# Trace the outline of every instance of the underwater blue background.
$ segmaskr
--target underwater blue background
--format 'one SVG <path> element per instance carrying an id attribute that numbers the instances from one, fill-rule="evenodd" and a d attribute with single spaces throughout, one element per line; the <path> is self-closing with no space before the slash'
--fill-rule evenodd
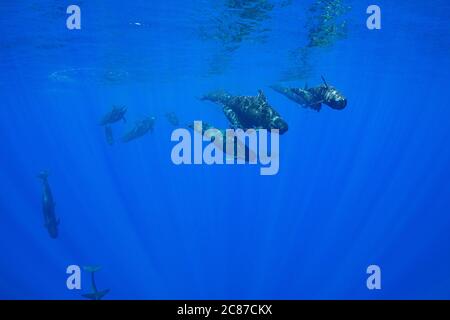
<path id="1" fill-rule="evenodd" d="M 288 52 L 305 44 L 304 18 L 310 1 L 294 1 L 288 6 L 275 8 L 266 22 L 270 30 L 266 42 L 246 41 L 223 62 L 216 56 L 218 43 L 199 38 L 198 27 L 209 23 L 211 12 L 221 11 L 221 1 L 3 1 L 0 5 L 0 144 L 0 299 L 82 299 L 81 294 L 91 291 L 87 272 L 82 274 L 82 291 L 66 289 L 67 265 L 102 265 L 96 276 L 98 289 L 111 289 L 105 299 L 450 299 L 450 119 L 449 96 L 450 45 L 449 1 L 374 1 L 382 8 L 382 29 L 371 31 L 366 28 L 366 9 L 372 2 L 350 1 L 348 37 L 311 54 L 312 71 L 307 78 L 285 83 L 295 86 L 319 85 L 321 74 L 348 97 L 348 107 L 341 111 L 324 108 L 319 113 L 300 107 L 268 87 L 280 80 L 280 72 L 290 68 Z M 228 125 L 219 107 L 198 99 L 203 93 L 222 88 L 236 94 L 252 95 L 263 88 L 271 104 L 289 122 L 289 131 L 280 138 L 280 172 L 274 176 L 260 176 L 258 166 L 177 166 L 172 163 L 170 134 L 174 128 L 163 115 L 175 111 L 182 124 L 201 119 L 219 126 Z M 127 122 L 114 125 L 114 135 L 119 136 L 145 115 L 156 116 L 155 132 L 127 144 L 108 145 L 98 121 L 114 104 L 128 106 Z M 45 229 L 41 205 L 42 185 L 35 175 L 43 169 L 50 171 L 49 181 L 56 203 L 56 214 L 61 221 L 59 239 L 51 239 Z M 66 29 L 66 7 L 72 3 L 81 6 L 82 30 Z M 366 268 L 375 263 L 382 269 L 382 290 L 368 291 Z M 223 71 L 215 73 L 207 72 L 214 58 Z"/>

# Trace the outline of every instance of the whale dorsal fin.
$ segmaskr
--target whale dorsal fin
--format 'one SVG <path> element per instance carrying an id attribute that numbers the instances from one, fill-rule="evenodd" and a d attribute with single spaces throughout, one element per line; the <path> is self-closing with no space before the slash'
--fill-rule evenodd
<path id="1" fill-rule="evenodd" d="M 260 99 L 264 101 L 265 102 L 267 102 L 267 99 L 263 91 L 264 90 L 259 90 L 258 93 L 258 99 Z"/>
<path id="2" fill-rule="evenodd" d="M 321 76 L 322 80 L 323 81 L 325 86 L 327 87 L 325 88 L 329 88 L 329 87 L 326 81 L 323 76 Z"/>

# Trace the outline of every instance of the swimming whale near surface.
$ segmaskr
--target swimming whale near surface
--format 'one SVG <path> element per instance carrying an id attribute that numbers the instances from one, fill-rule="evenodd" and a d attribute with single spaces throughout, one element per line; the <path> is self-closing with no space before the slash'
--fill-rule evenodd
<path id="1" fill-rule="evenodd" d="M 284 87 L 277 85 L 271 86 L 271 88 L 280 93 L 284 95 L 290 99 L 306 108 L 310 108 L 317 111 L 321 111 L 322 104 L 324 104 L 332 108 L 332 109 L 341 110 L 345 108 L 347 104 L 347 100 L 335 87 L 329 86 L 323 77 L 322 78 L 324 83 L 318 87 L 308 88 L 306 87 L 302 89 L 300 88 L 292 88 Z"/>
<path id="2" fill-rule="evenodd" d="M 245 130 L 250 129 L 264 129 L 269 130 L 274 129 L 278 129 L 280 134 L 285 133 L 288 129 L 288 125 L 268 102 L 266 97 L 262 90 L 259 90 L 257 96 L 233 96 L 228 93 L 222 91 L 208 94 L 202 97 L 201 100 L 207 100 L 219 104 L 223 106 L 223 111 L 230 123 L 230 127 L 234 129 L 241 129 Z"/>
<path id="3" fill-rule="evenodd" d="M 112 110 L 105 114 L 101 120 L 100 125 L 104 126 L 106 125 L 115 123 L 121 120 L 125 121 L 126 123 L 125 114 L 127 111 L 127 107 L 123 106 L 113 106 Z"/>
<path id="4" fill-rule="evenodd" d="M 122 142 L 126 143 L 137 138 L 141 137 L 150 131 L 153 132 L 154 125 L 155 121 L 155 117 L 148 117 L 138 122 L 137 121 L 135 127 L 125 134 L 122 139 Z"/>
<path id="5" fill-rule="evenodd" d="M 60 220 L 56 218 L 55 211 L 55 204 L 51 190 L 48 181 L 48 175 L 49 175 L 47 171 L 42 171 L 38 176 L 39 179 L 41 179 L 43 185 L 42 204 L 44 219 L 45 223 L 43 224 L 48 231 L 50 237 L 54 239 L 58 237 L 58 227 L 60 223 Z"/>

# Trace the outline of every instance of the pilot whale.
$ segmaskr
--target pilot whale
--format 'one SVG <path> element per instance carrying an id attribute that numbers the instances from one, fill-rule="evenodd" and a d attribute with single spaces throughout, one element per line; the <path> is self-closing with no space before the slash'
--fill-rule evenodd
<path id="1" fill-rule="evenodd" d="M 319 86 L 311 88 L 306 87 L 304 88 L 289 88 L 276 85 L 270 87 L 277 92 L 282 94 L 291 100 L 301 105 L 306 108 L 310 108 L 317 111 L 321 111 L 322 104 L 324 104 L 335 110 L 341 110 L 345 108 L 347 104 L 347 100 L 335 87 L 328 85 L 323 76 L 322 77 L 323 84 Z"/>
<path id="2" fill-rule="evenodd" d="M 148 132 L 153 132 L 155 120 L 155 117 L 146 117 L 145 119 L 136 122 L 135 126 L 122 137 L 122 142 L 126 143 L 143 136 Z"/>
<path id="3" fill-rule="evenodd" d="M 213 92 L 201 97 L 201 100 L 207 100 L 222 106 L 224 114 L 230 123 L 230 127 L 234 129 L 241 129 L 245 130 L 250 129 L 264 129 L 269 130 L 274 129 L 278 129 L 280 134 L 285 133 L 288 129 L 288 124 L 281 117 L 275 109 L 269 104 L 263 91 L 259 90 L 257 96 L 235 96 L 223 91 Z"/>
<path id="4" fill-rule="evenodd" d="M 101 120 L 100 123 L 101 127 L 106 125 L 115 123 L 121 120 L 125 122 L 126 122 L 125 115 L 126 111 L 127 113 L 127 108 L 124 106 L 113 106 L 112 110 L 105 114 Z"/>
<path id="5" fill-rule="evenodd" d="M 55 204 L 51 190 L 48 181 L 48 175 L 49 175 L 47 171 L 42 171 L 38 176 L 39 179 L 41 179 L 43 187 L 42 202 L 42 206 L 44 217 L 44 225 L 48 232 L 50 237 L 54 239 L 58 237 L 58 227 L 60 220 L 56 218 L 55 211 Z"/>

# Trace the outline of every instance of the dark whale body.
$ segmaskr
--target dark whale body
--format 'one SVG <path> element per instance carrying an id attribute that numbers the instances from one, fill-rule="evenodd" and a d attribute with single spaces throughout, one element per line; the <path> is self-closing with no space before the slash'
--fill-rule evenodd
<path id="1" fill-rule="evenodd" d="M 205 95 L 201 100 L 207 100 L 219 104 L 223 106 L 223 111 L 230 123 L 230 127 L 236 129 L 241 129 L 245 130 L 250 129 L 264 129 L 269 130 L 274 129 L 278 129 L 280 134 L 285 133 L 288 129 L 288 124 L 285 122 L 274 108 L 270 106 L 262 90 L 260 90 L 257 96 L 233 96 L 225 92 L 218 92 Z"/>
<path id="2" fill-rule="evenodd" d="M 54 239 L 58 237 L 58 226 L 60 222 L 56 217 L 55 212 L 55 204 L 51 190 L 48 181 L 48 172 L 44 171 L 37 176 L 41 179 L 43 187 L 42 202 L 42 206 L 44 217 L 44 225 L 48 232 L 50 237 Z"/>

